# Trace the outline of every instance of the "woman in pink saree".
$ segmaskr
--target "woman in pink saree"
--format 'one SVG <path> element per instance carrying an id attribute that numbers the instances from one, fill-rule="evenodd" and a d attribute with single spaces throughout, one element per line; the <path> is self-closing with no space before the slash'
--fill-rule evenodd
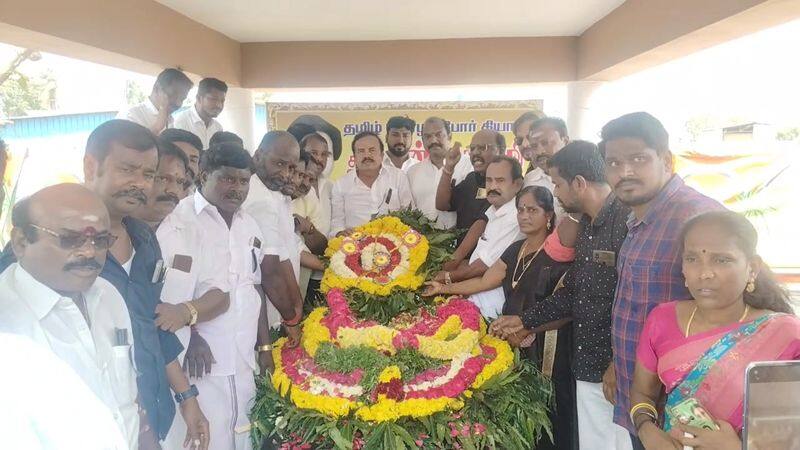
<path id="1" fill-rule="evenodd" d="M 650 313 L 640 339 L 632 394 L 632 419 L 642 442 L 647 450 L 682 449 L 684 445 L 700 450 L 741 449 L 745 369 L 753 361 L 794 360 L 800 358 L 800 320 L 792 312 L 787 292 L 776 283 L 769 270 L 756 253 L 757 233 L 745 216 L 726 211 L 705 213 L 689 221 L 683 230 L 683 274 L 693 299 L 661 304 Z M 693 398 L 716 422 L 719 430 L 703 430 L 685 425 L 671 415 L 671 407 Z M 664 427 L 659 429 L 657 409 L 662 390 L 667 393 Z M 685 438 L 684 432 L 694 436 Z"/>

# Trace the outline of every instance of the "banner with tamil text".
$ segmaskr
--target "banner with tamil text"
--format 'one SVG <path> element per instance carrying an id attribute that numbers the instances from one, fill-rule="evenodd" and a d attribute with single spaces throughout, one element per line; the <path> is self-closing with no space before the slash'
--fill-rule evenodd
<path id="1" fill-rule="evenodd" d="M 296 103 L 267 103 L 268 130 L 284 130 L 299 116 L 306 114 L 317 114 L 338 128 L 342 133 L 342 155 L 336 163 L 332 175 L 334 180 L 353 167 L 351 145 L 353 137 L 358 133 L 364 131 L 374 131 L 384 138 L 386 133 L 385 124 L 391 116 L 408 116 L 417 122 L 416 136 L 411 151 L 411 157 L 422 160 L 427 156 L 421 140 L 421 125 L 428 117 L 439 116 L 451 122 L 452 142 L 460 141 L 465 152 L 474 133 L 481 129 L 492 129 L 503 133 L 507 143 L 507 153 L 521 160 L 521 155 L 514 145 L 512 125 L 516 118 L 526 111 L 534 111 L 543 116 L 543 100 L 526 100 L 520 101 L 468 102 L 360 103 L 330 103 L 318 104 Z"/>

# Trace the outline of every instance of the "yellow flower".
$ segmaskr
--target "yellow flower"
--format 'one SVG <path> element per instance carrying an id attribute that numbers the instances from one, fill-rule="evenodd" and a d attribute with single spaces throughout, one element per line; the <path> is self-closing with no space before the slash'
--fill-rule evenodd
<path id="1" fill-rule="evenodd" d="M 388 327 L 380 325 L 369 326 L 371 327 L 357 328 L 350 328 L 342 327 L 338 329 L 336 339 L 338 345 L 342 348 L 361 346 L 366 346 L 394 354 L 396 350 L 392 342 L 398 331 Z"/>
<path id="2" fill-rule="evenodd" d="M 514 356 L 510 346 L 507 342 L 490 335 L 485 335 L 481 340 L 482 344 L 493 347 L 497 351 L 495 359 L 485 366 L 482 371 L 478 374 L 471 387 L 474 389 L 480 388 L 485 382 L 511 368 L 514 361 Z"/>
<path id="3" fill-rule="evenodd" d="M 318 350 L 320 344 L 328 342 L 331 342 L 330 330 L 320 322 L 328 312 L 328 308 L 324 307 L 318 307 L 313 310 L 303 322 L 303 330 L 301 338 L 301 344 L 306 352 L 313 358 Z"/>
<path id="4" fill-rule="evenodd" d="M 462 400 L 445 397 L 439 397 L 441 398 L 429 399 L 416 398 L 399 401 L 384 398 L 372 405 L 359 407 L 356 411 L 356 416 L 363 420 L 373 422 L 379 422 L 394 421 L 402 417 L 425 417 L 446 410 L 458 410 L 463 408 L 464 404 Z"/>
<path id="5" fill-rule="evenodd" d="M 343 417 L 348 415 L 351 409 L 354 409 L 357 404 L 356 402 L 343 398 L 312 394 L 299 388 L 297 385 L 292 385 L 290 392 L 292 402 L 299 408 L 314 410 L 335 418 Z"/>
<path id="6" fill-rule="evenodd" d="M 429 336 L 418 336 L 417 338 L 419 345 L 418 349 L 420 353 L 428 357 L 446 360 L 450 360 L 459 355 L 470 352 L 476 345 L 479 341 L 479 332 L 467 329 L 460 332 L 455 338 L 448 340 L 444 340 Z"/>
<path id="7" fill-rule="evenodd" d="M 399 367 L 395 365 L 393 365 L 385 368 L 381 373 L 378 380 L 381 383 L 386 383 L 395 379 L 401 379 L 401 373 Z"/>
<path id="8" fill-rule="evenodd" d="M 333 288 L 345 289 L 354 288 L 375 295 L 386 296 L 396 287 L 408 289 L 418 289 L 424 281 L 424 276 L 415 274 L 428 257 L 429 245 L 427 239 L 395 217 L 384 217 L 372 221 L 360 227 L 348 236 L 330 239 L 325 255 L 331 261 L 324 273 L 320 289 L 324 293 Z M 382 236 L 393 242 L 402 256 L 401 261 L 380 283 L 371 278 L 374 274 L 358 276 L 353 270 L 346 266 L 344 255 L 358 253 L 358 247 L 354 240 L 357 236 L 361 237 L 372 236 Z M 391 256 L 378 252 L 369 258 L 369 263 L 379 267 L 385 267 L 391 263 Z M 407 239 L 416 240 L 413 245 L 407 243 Z"/>

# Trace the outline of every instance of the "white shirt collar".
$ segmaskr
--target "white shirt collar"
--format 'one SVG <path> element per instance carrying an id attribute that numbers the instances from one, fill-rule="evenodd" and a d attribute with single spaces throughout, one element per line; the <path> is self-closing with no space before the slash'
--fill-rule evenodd
<path id="1" fill-rule="evenodd" d="M 542 179 L 548 175 L 544 172 L 544 170 L 539 167 L 536 167 L 536 168 L 527 173 L 525 177 L 530 179 L 528 180 L 533 181 L 537 181 Z"/>
<path id="2" fill-rule="evenodd" d="M 198 124 L 202 124 L 205 128 L 205 124 L 203 120 L 197 111 L 196 104 L 194 104 L 189 108 L 190 110 L 190 115 L 192 122 Z M 212 117 L 211 123 L 213 124 L 213 119 Z"/>
<path id="3" fill-rule="evenodd" d="M 157 108 L 151 100 L 148 95 L 148 97 L 146 97 L 143 103 L 143 104 L 147 110 L 150 114 L 156 115 L 158 114 L 158 110 Z"/>
<path id="4" fill-rule="evenodd" d="M 213 206 L 200 192 L 199 190 L 196 190 L 194 194 L 194 212 L 198 215 L 209 206 Z"/>
<path id="5" fill-rule="evenodd" d="M 19 298 L 26 302 L 36 316 L 37 320 L 41 320 L 51 312 L 56 305 L 63 297 L 62 295 L 37 280 L 18 263 L 10 266 L 14 268 L 15 286 Z M 88 305 L 90 299 L 100 294 L 94 283 L 84 294 Z"/>
<path id="6" fill-rule="evenodd" d="M 512 199 L 503 205 L 499 208 L 494 207 L 496 206 L 491 206 L 487 212 L 491 212 L 495 218 L 504 216 L 512 212 L 516 209 L 515 200 L 516 199 Z"/>
<path id="7" fill-rule="evenodd" d="M 381 164 L 381 167 L 375 181 L 386 175 L 389 170 L 394 169 L 399 171 L 401 169 L 398 169 L 392 165 L 388 166 L 384 164 Z M 353 181 L 360 183 L 365 186 L 367 185 L 362 181 L 358 175 L 357 169 L 353 168 L 350 173 L 352 173 Z M 373 185 L 374 187 L 374 182 Z"/>

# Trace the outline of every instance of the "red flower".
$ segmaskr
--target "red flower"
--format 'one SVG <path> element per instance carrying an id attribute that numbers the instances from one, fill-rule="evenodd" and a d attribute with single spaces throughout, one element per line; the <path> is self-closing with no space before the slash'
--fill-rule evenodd
<path id="1" fill-rule="evenodd" d="M 379 383 L 373 392 L 373 401 L 377 401 L 378 395 L 383 394 L 388 399 L 399 401 L 403 400 L 405 396 L 402 380 L 398 379 L 393 379 L 388 382 L 383 383 Z"/>

